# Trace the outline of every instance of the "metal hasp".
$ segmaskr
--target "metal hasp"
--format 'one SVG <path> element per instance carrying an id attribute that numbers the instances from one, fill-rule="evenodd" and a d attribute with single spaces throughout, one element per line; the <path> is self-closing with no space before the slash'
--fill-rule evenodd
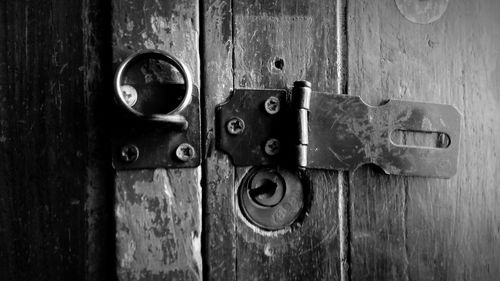
<path id="1" fill-rule="evenodd" d="M 158 50 L 143 50 L 131 55 L 122 62 L 117 71 L 114 82 L 116 106 L 114 108 L 111 132 L 112 138 L 112 157 L 114 169 L 121 170 L 157 168 L 186 168 L 199 166 L 201 162 L 201 130 L 199 92 L 196 86 L 192 83 L 192 79 L 187 67 L 175 57 L 165 52 Z M 184 85 L 170 79 L 180 75 L 184 79 Z"/>
<path id="2" fill-rule="evenodd" d="M 235 166 L 281 165 L 317 169 L 354 170 L 364 164 L 371 163 L 381 167 L 387 174 L 447 178 L 453 176 L 456 172 L 459 144 L 461 115 L 454 106 L 397 100 L 391 100 L 381 106 L 369 106 L 357 96 L 333 95 L 311 91 L 311 84 L 306 81 L 296 81 L 291 91 L 285 90 L 250 90 L 242 89 L 234 90 L 229 100 L 218 107 L 218 147 L 230 155 Z M 443 145 L 435 147 L 417 146 L 400 144 L 391 139 L 392 133 L 399 132 L 434 133 L 444 139 Z M 229 134 L 225 128 L 228 121 L 237 118 L 245 122 L 245 129 L 239 134 Z M 267 114 L 264 104 L 271 97 L 277 97 L 281 103 L 281 110 L 276 114 Z M 265 152 L 266 142 L 270 139 L 276 139 L 280 144 L 280 152 L 271 156 Z"/>

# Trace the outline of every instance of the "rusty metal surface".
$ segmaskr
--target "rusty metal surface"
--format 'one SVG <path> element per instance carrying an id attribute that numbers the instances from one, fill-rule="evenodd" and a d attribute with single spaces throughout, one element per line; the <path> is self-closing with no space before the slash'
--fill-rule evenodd
<path id="1" fill-rule="evenodd" d="M 310 135 L 308 151 L 308 167 L 320 169 L 353 170 L 365 163 L 372 163 L 380 167 L 388 174 L 395 174 L 447 178 L 453 176 L 456 172 L 459 143 L 460 121 L 460 114 L 453 106 L 436 104 L 396 100 L 392 100 L 381 106 L 370 106 L 366 104 L 357 96 L 333 95 L 314 93 L 311 98 L 310 129 Z M 390 139 L 390 133 L 395 130 L 400 130 L 422 132 L 437 132 L 447 134 L 451 141 L 448 147 L 444 148 L 406 146 L 394 144 Z"/>
<path id="2" fill-rule="evenodd" d="M 288 128 L 287 114 L 285 109 L 287 92 L 285 90 L 264 90 L 238 89 L 233 91 L 232 95 L 227 102 L 218 106 L 217 111 L 217 121 L 218 147 L 230 155 L 234 164 L 238 166 L 265 165 L 276 164 L 280 158 L 280 153 L 270 155 L 265 152 L 266 144 L 269 139 L 277 139 L 280 143 L 280 151 L 283 150 L 283 145 L 286 141 L 281 138 L 291 134 Z M 265 106 L 266 100 L 272 96 L 277 97 L 281 105 L 280 111 L 274 114 L 267 113 Z M 245 125 L 243 131 L 237 134 L 231 134 L 228 130 L 227 123 L 236 118 L 243 120 Z"/>
<path id="3" fill-rule="evenodd" d="M 188 128 L 185 130 L 177 126 L 164 122 L 140 119 L 125 112 L 121 109 L 115 114 L 116 118 L 113 122 L 112 135 L 113 165 L 116 170 L 123 170 L 153 168 L 183 168 L 200 166 L 201 160 L 201 140 L 200 109 L 198 89 L 193 87 L 192 99 L 190 104 L 185 108 L 181 115 L 185 117 L 188 123 Z M 122 148 L 127 145 L 133 145 L 138 148 L 139 154 L 136 160 L 131 162 L 123 161 L 120 156 Z M 176 155 L 176 151 L 180 144 L 190 144 L 194 149 L 194 155 L 185 160 L 180 160 Z"/>
<path id="4" fill-rule="evenodd" d="M 311 99 L 308 129 L 307 163 L 306 168 L 320 169 L 353 170 L 364 164 L 371 163 L 377 165 L 389 174 L 395 174 L 447 178 L 453 176 L 456 172 L 460 133 L 460 114 L 453 106 L 427 103 L 392 100 L 381 106 L 372 106 L 365 104 L 358 96 L 335 95 L 313 92 Z M 219 148 L 229 154 L 236 166 L 266 165 L 277 164 L 288 166 L 295 165 L 293 146 L 298 142 L 294 138 L 297 134 L 296 122 L 293 121 L 294 109 L 290 102 L 285 103 L 287 90 L 235 90 L 231 98 L 218 108 L 218 116 Z M 391 133 L 396 130 L 415 132 L 431 132 L 448 135 L 449 143 L 446 147 L 426 147 L 395 144 L 390 138 Z M 280 97 L 282 111 L 275 115 L 266 114 L 263 105 L 266 99 L 273 94 Z M 226 122 L 236 117 L 245 121 L 245 129 L 239 136 L 226 133 Z M 272 157 L 266 154 L 263 147 L 269 138 L 279 139 L 281 146 L 280 153 Z"/>

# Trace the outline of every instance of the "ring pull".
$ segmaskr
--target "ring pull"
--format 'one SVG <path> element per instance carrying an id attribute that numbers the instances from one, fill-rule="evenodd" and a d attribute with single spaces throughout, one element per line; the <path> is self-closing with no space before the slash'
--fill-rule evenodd
<path id="1" fill-rule="evenodd" d="M 143 120 L 168 123 L 172 125 L 179 126 L 185 130 L 188 126 L 188 121 L 181 113 L 190 103 L 192 99 L 193 84 L 192 77 L 185 64 L 173 56 L 166 52 L 159 50 L 143 50 L 131 55 L 120 64 L 114 78 L 115 98 L 120 106 L 133 115 Z M 184 83 L 178 83 L 181 76 Z"/>

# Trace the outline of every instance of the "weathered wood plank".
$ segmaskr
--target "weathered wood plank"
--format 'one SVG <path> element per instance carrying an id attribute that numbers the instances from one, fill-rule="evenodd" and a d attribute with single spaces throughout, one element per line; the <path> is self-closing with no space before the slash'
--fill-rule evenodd
<path id="1" fill-rule="evenodd" d="M 369 168 L 363 168 L 354 175 L 352 188 L 352 280 L 497 280 L 500 273 L 500 208 L 497 203 L 500 193 L 498 188 L 500 164 L 500 128 L 497 121 L 499 104 L 500 52 L 500 4 L 493 0 L 471 1 L 462 0 L 450 1 L 448 9 L 440 20 L 428 25 L 413 24 L 403 17 L 392 0 L 350 2 L 349 13 L 349 82 L 351 94 L 360 95 L 369 103 L 375 104 L 390 97 L 453 104 L 463 113 L 462 135 L 459 160 L 459 171 L 455 177 L 449 180 L 417 178 L 389 177 Z"/>
<path id="2" fill-rule="evenodd" d="M 119 171 L 116 176 L 116 201 L 115 206 L 117 229 L 117 271 L 119 280 L 200 280 L 202 276 L 201 245 L 201 168 L 161 170 Z M 132 52 L 143 49 L 161 49 L 173 54 L 186 63 L 190 69 L 195 84 L 199 86 L 199 9 L 197 1 L 128 1 L 114 0 L 113 5 L 113 56 L 116 63 Z"/>
<path id="3" fill-rule="evenodd" d="M 335 6 L 329 1 L 236 1 L 233 8 L 234 18 L 234 54 L 235 88 L 282 88 L 290 85 L 296 80 L 306 79 L 313 83 L 315 90 L 334 93 L 336 89 L 336 73 Z M 333 172 L 312 171 L 308 174 L 312 187 L 312 200 L 308 214 L 301 225 L 292 230 L 275 232 L 265 232 L 250 226 L 241 216 L 239 212 L 236 219 L 237 243 L 236 247 L 238 280 L 339 280 L 339 259 L 337 201 L 337 174 Z M 235 188 L 248 169 L 237 169 Z"/>
<path id="4" fill-rule="evenodd" d="M 108 219 L 112 217 L 112 208 L 103 208 L 105 202 L 110 203 L 111 194 L 106 187 L 106 168 L 109 164 L 109 156 L 106 152 L 106 138 L 103 132 L 102 111 L 98 112 L 96 105 L 106 104 L 102 98 L 103 82 L 106 65 L 102 60 L 104 35 L 102 22 L 107 18 L 97 16 L 110 10 L 94 0 L 83 1 L 1 1 L 0 6 L 0 223 L 0 280 L 74 280 L 109 279 L 112 271 L 106 268 L 112 260 L 114 247 L 108 242 L 114 228 Z"/>
<path id="5" fill-rule="evenodd" d="M 233 87 L 233 56 L 232 9 L 230 0 L 212 0 L 203 2 L 203 54 L 202 59 L 203 71 L 202 75 L 205 111 L 205 132 L 207 141 L 205 147 L 206 155 L 204 166 L 204 220 L 203 228 L 205 233 L 204 248 L 205 280 L 236 280 L 236 216 L 234 200 L 234 169 L 228 156 L 215 149 L 216 138 L 215 125 L 215 114 L 216 106 L 221 103 L 230 95 L 230 91 Z"/>
<path id="6" fill-rule="evenodd" d="M 81 69 L 84 77 L 85 107 L 87 118 L 88 157 L 87 164 L 87 184 L 85 205 L 86 217 L 86 253 L 85 257 L 86 269 L 85 280 L 116 280 L 115 259 L 115 233 L 113 205 L 114 199 L 114 191 L 113 187 L 114 175 L 110 162 L 111 156 L 111 149 L 109 145 L 109 107 L 112 101 L 110 82 L 113 78 L 111 51 L 111 3 L 107 1 L 93 0 L 84 0 L 83 4 L 82 17 L 84 41 L 84 63 Z"/>
<path id="7" fill-rule="evenodd" d="M 200 236 L 201 224 L 200 191 L 197 187 L 200 180 L 198 169 L 180 170 L 174 170 L 156 169 L 135 171 L 119 172 L 117 176 L 117 190 L 115 207 L 117 226 L 117 248 L 118 276 L 120 280 L 163 280 L 168 279 L 191 280 L 201 280 L 201 251 Z"/>

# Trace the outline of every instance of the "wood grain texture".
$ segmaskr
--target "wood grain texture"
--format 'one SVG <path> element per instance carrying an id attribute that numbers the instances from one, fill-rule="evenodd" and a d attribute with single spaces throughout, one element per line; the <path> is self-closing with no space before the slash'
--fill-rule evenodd
<path id="1" fill-rule="evenodd" d="M 117 271 L 119 280 L 200 280 L 202 276 L 201 245 L 201 168 L 160 170 L 119 171 L 116 176 L 116 199 L 115 208 L 117 247 Z M 154 1 L 150 0 L 136 1 L 114 0 L 113 5 L 113 57 L 116 64 L 132 52 L 144 49 L 161 49 L 173 54 L 186 63 L 193 76 L 194 83 L 198 86 L 200 81 L 199 46 L 199 9 L 197 1 Z"/>
<path id="2" fill-rule="evenodd" d="M 204 245 L 204 266 L 205 280 L 236 280 L 236 215 L 234 201 L 234 169 L 228 156 L 215 149 L 216 136 L 215 127 L 215 114 L 216 106 L 221 103 L 230 95 L 230 91 L 233 87 L 233 57 L 232 8 L 230 0 L 212 0 L 203 2 L 202 12 L 203 18 L 203 47 L 202 63 L 203 67 L 202 76 L 203 83 L 206 144 L 205 149 L 206 155 L 203 166 L 204 177 L 204 221 L 203 226 L 205 237 L 203 241 Z"/>
<path id="3" fill-rule="evenodd" d="M 335 6 L 329 1 L 235 1 L 233 9 L 234 23 L 234 85 L 238 88 L 283 88 L 291 85 L 293 81 L 306 79 L 312 82 L 315 90 L 335 93 L 336 89 L 335 74 L 336 76 Z M 311 181 L 312 197 L 311 206 L 306 217 L 301 224 L 291 229 L 275 232 L 266 232 L 250 226 L 237 209 L 236 226 L 237 237 L 236 252 L 237 280 L 339 280 L 339 253 L 337 203 L 337 174 L 333 172 L 311 171 L 308 175 Z M 234 190 L 248 169 L 239 167 L 236 174 Z"/>
<path id="4" fill-rule="evenodd" d="M 112 208 L 104 209 L 104 202 L 110 203 L 110 192 L 106 192 L 106 167 L 109 163 L 103 131 L 102 114 L 94 106 L 102 103 L 102 96 L 96 94 L 102 90 L 105 65 L 101 65 L 99 60 L 103 54 L 103 30 L 94 24 L 102 24 L 103 17 L 95 17 L 110 9 L 93 0 L 83 1 L 1 1 L 0 7 L 0 212 L 0 280 L 72 280 L 111 279 L 112 271 L 106 268 L 113 256 L 112 237 Z M 97 222 L 105 224 L 95 228 Z"/>
<path id="5" fill-rule="evenodd" d="M 167 279 L 190 280 L 201 280 L 201 250 L 200 237 L 201 225 L 200 190 L 196 188 L 200 182 L 198 169 L 180 170 L 173 170 L 157 169 L 153 171 L 146 170 L 119 172 L 116 183 L 117 189 L 115 210 L 117 225 L 117 246 L 118 276 L 120 280 L 163 280 Z"/>
<path id="6" fill-rule="evenodd" d="M 85 98 L 86 102 L 84 106 L 86 113 L 88 146 L 87 167 L 86 172 L 88 177 L 87 182 L 85 206 L 86 222 L 86 253 L 85 257 L 86 269 L 85 280 L 116 280 L 115 260 L 115 248 L 114 201 L 114 191 L 113 187 L 114 175 L 111 163 L 111 153 L 109 129 L 110 109 L 112 102 L 112 88 L 110 82 L 113 78 L 111 24 L 111 3 L 107 1 L 93 0 L 86 0 L 82 2 L 83 45 L 84 63 L 81 69 L 83 74 Z"/>
<path id="7" fill-rule="evenodd" d="M 360 95 L 369 103 L 376 104 L 387 98 L 397 98 L 455 105 L 463 114 L 458 174 L 450 180 L 386 176 L 376 169 L 365 167 L 353 175 L 351 190 L 352 204 L 352 280 L 498 280 L 500 259 L 500 190 L 498 186 L 500 179 L 500 128 L 497 121 L 500 102 L 499 86 L 500 70 L 500 3 L 494 0 L 469 1 L 465 0 L 450 1 L 448 9 L 440 20 L 428 25 L 413 24 L 403 17 L 392 0 L 377 1 L 352 1 L 349 7 L 349 94 Z"/>

